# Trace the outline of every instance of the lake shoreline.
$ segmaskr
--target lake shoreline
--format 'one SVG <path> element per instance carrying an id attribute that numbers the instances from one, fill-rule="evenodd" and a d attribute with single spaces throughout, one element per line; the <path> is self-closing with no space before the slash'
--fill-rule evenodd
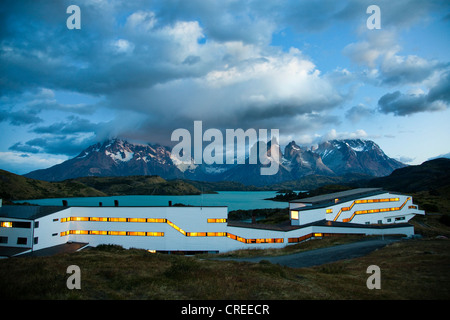
<path id="1" fill-rule="evenodd" d="M 169 200 L 172 205 L 179 204 L 187 206 L 227 206 L 229 211 L 240 210 L 262 209 L 283 208 L 288 207 L 288 202 L 268 200 L 270 198 L 274 198 L 278 191 L 219 191 L 214 194 L 188 195 L 134 195 L 98 197 L 77 197 L 18 200 L 14 201 L 15 204 L 21 204 L 26 203 L 31 205 L 35 204 L 45 206 L 63 206 L 63 200 L 67 201 L 67 206 L 99 206 L 100 202 L 106 207 L 115 207 L 114 201 L 117 200 L 119 206 L 154 206 L 169 206 Z"/>

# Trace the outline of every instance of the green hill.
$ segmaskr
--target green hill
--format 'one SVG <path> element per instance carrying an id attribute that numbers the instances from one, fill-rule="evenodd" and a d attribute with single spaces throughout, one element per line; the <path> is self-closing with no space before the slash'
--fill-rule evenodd
<path id="1" fill-rule="evenodd" d="M 124 177 L 84 177 L 65 181 L 73 181 L 78 182 L 93 188 L 111 196 L 116 195 L 197 195 L 201 194 L 201 191 L 193 185 L 184 180 L 166 180 L 158 176 L 126 176 Z"/>
<path id="2" fill-rule="evenodd" d="M 191 195 L 201 194 L 200 190 L 185 181 L 178 180 L 168 181 L 157 176 L 104 177 L 90 177 L 71 179 L 59 182 L 50 182 L 37 180 L 24 177 L 4 170 L 0 170 L 0 196 L 5 203 L 16 200 L 23 200 L 49 198 L 84 197 L 127 195 Z"/>
<path id="3" fill-rule="evenodd" d="M 0 196 L 5 203 L 11 200 L 20 200 L 46 198 L 75 197 L 104 196 L 107 194 L 86 185 L 78 181 L 72 181 L 54 182 L 54 183 L 27 178 L 4 170 L 0 170 Z"/>

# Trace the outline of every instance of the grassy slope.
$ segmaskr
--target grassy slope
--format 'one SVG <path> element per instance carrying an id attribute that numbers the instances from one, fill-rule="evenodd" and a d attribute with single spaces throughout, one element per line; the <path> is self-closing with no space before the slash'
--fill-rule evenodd
<path id="1" fill-rule="evenodd" d="M 151 254 L 143 250 L 125 250 L 113 247 L 98 248 L 70 254 L 57 255 L 52 257 L 16 258 L 0 260 L 0 299 L 190 299 L 237 299 L 241 300 L 256 299 L 276 300 L 281 299 L 435 299 L 450 299 L 450 278 L 448 272 L 450 265 L 450 240 L 410 240 L 395 243 L 361 258 L 342 261 L 315 267 L 295 269 L 267 263 L 253 263 L 207 260 L 173 255 Z M 81 268 L 81 290 L 67 290 L 66 285 L 67 276 L 66 268 L 73 263 Z M 367 267 L 374 264 L 381 268 L 381 290 L 370 290 L 366 288 Z"/>
<path id="2" fill-rule="evenodd" d="M 42 181 L 31 179 L 18 175 L 9 172 L 4 170 L 0 170 L 0 197 L 6 201 L 9 200 L 19 200 L 28 199 L 69 197 L 106 196 L 103 192 L 94 189 L 79 182 L 75 181 L 51 182 Z"/>
<path id="3" fill-rule="evenodd" d="M 182 256 L 151 254 L 142 250 L 125 250 L 114 247 L 107 247 L 50 257 L 0 259 L 0 298 L 19 299 L 236 299 L 240 300 L 259 299 L 410 299 L 418 300 L 437 299 L 450 300 L 450 239 L 436 239 L 436 235 L 444 235 L 450 238 L 450 226 L 442 221 L 442 217 L 447 216 L 450 208 L 447 186 L 443 185 L 436 189 L 413 192 L 414 199 L 421 205 L 436 210 L 428 210 L 426 216 L 416 216 L 412 221 L 417 232 L 423 235 L 423 239 L 397 242 L 363 257 L 337 262 L 315 267 L 295 269 L 267 263 L 250 263 L 226 261 L 215 261 Z M 73 264 L 80 266 L 82 274 L 82 290 L 68 290 L 66 286 L 66 267 Z M 332 238 L 304 242 L 270 254 L 286 253 L 340 243 Z M 369 290 L 366 286 L 368 265 L 378 265 L 381 269 L 381 290 Z M 254 254 L 259 252 L 247 252 L 243 254 Z"/>
<path id="4" fill-rule="evenodd" d="M 158 176 L 129 176 L 125 177 L 87 177 L 74 179 L 74 180 L 101 191 L 109 195 L 152 195 L 163 195 L 167 194 L 174 195 L 180 195 L 201 194 L 200 190 L 191 184 L 181 180 L 172 180 L 168 181 Z"/>
<path id="5" fill-rule="evenodd" d="M 49 182 L 32 179 L 17 175 L 4 170 L 0 170 L 0 198 L 4 199 L 4 204 L 11 200 L 21 200 L 47 198 L 83 197 L 100 196 L 127 195 L 148 195 L 153 194 L 158 195 L 171 194 L 175 195 L 196 194 L 200 194 L 200 191 L 192 185 L 184 181 L 179 180 L 167 181 L 157 176 L 110 177 L 90 177 L 66 180 L 61 182 Z"/>

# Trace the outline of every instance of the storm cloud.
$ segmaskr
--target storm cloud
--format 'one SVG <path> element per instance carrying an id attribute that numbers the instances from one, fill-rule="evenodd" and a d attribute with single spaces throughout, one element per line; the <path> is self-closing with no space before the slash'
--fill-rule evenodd
<path id="1" fill-rule="evenodd" d="M 417 112 L 445 110 L 449 103 L 448 64 L 438 60 L 427 60 L 419 55 L 403 54 L 398 39 L 398 27 L 407 27 L 424 20 L 428 12 L 443 12 L 450 7 L 445 1 L 379 1 L 379 5 L 390 10 L 383 10 L 383 32 L 369 34 L 357 28 L 365 27 L 366 9 L 373 1 L 288 1 L 205 1 L 201 0 L 121 1 L 76 1 L 81 9 L 81 30 L 70 30 L 66 28 L 67 8 L 74 1 L 5 1 L 0 4 L 0 62 L 2 75 L 0 79 L 0 123 L 27 128 L 24 137 L 8 136 L 9 151 L 73 155 L 94 142 L 114 137 L 169 145 L 171 132 L 178 128 L 190 129 L 196 120 L 202 120 L 205 128 L 280 129 L 280 134 L 290 138 L 294 134 L 309 142 L 315 130 L 329 131 L 346 117 L 355 121 L 372 116 L 374 108 L 352 100 L 361 81 L 385 89 L 378 102 L 378 111 L 385 114 L 405 115 Z M 326 69 L 299 47 L 305 43 L 304 34 L 319 34 L 347 24 L 358 30 L 352 41 L 341 48 L 321 49 L 333 51 L 332 58 L 342 53 L 364 70 Z M 298 41 L 290 45 L 273 44 L 275 38 L 285 33 L 292 34 Z M 423 85 L 426 93 L 408 94 L 399 86 Z"/>

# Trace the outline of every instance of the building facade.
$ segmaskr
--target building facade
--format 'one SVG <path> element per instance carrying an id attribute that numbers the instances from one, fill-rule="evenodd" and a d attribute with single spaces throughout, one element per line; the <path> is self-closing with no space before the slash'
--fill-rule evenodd
<path id="1" fill-rule="evenodd" d="M 37 251 L 72 242 L 83 243 L 89 246 L 97 246 L 101 244 L 114 244 L 129 248 L 138 248 L 156 252 L 171 253 L 175 252 L 192 253 L 204 252 L 215 253 L 242 249 L 269 248 L 278 248 L 310 239 L 342 234 L 381 235 L 398 234 L 409 236 L 414 234 L 414 227 L 407 223 L 415 214 L 425 214 L 412 203 L 411 197 L 387 192 L 380 189 L 357 189 L 350 192 L 340 193 L 294 201 L 289 204 L 290 216 L 290 224 L 273 226 L 241 223 L 228 221 L 228 207 L 177 207 L 173 206 L 161 207 L 82 207 L 4 206 L 0 208 L 0 249 L 10 249 L 9 256 Z"/>

